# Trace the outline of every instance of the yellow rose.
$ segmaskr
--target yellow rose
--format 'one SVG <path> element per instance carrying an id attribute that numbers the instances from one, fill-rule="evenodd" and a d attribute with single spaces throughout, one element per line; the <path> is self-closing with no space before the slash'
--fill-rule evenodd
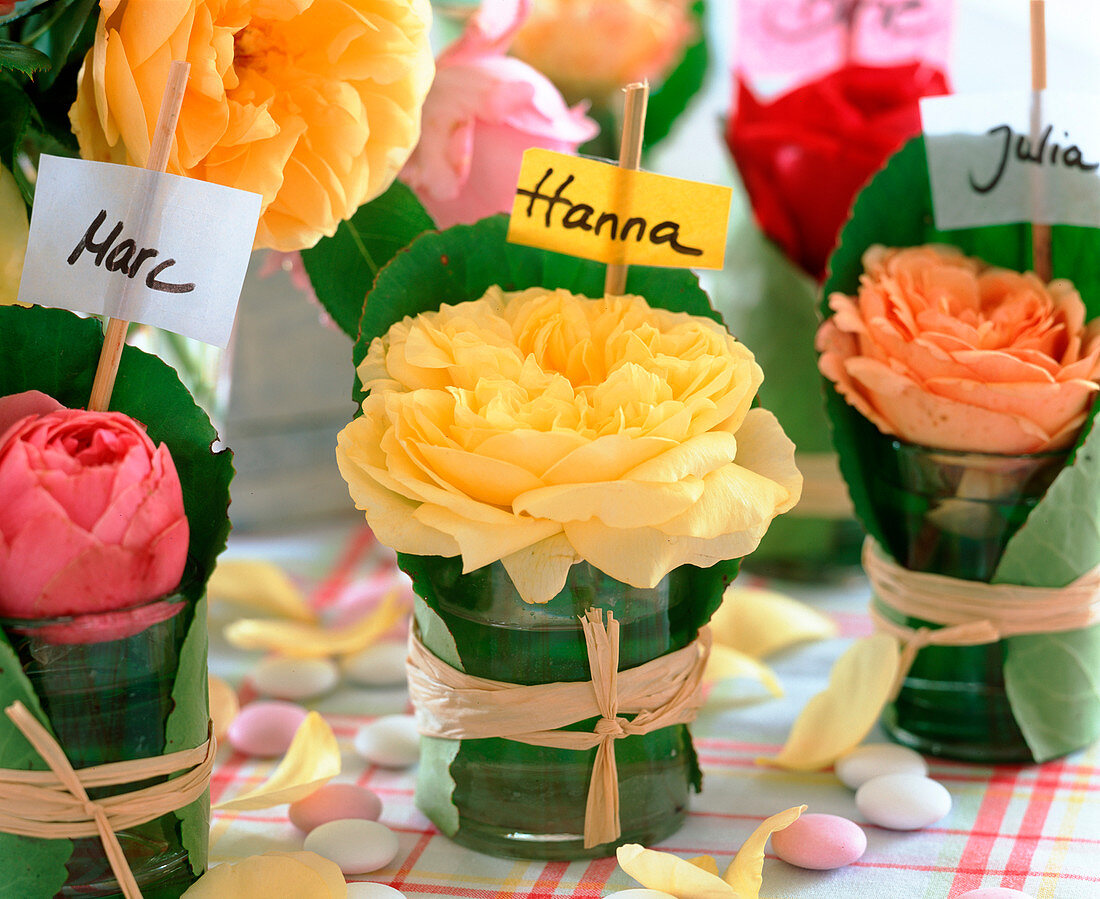
<path id="1" fill-rule="evenodd" d="M 994 268 L 951 247 L 933 245 L 896 249 L 875 245 L 865 252 L 858 296 L 833 293 L 828 300 L 834 314 L 822 324 L 817 336 L 820 369 L 846 400 L 881 431 L 912 443 L 948 450 L 1012 454 L 1061 449 L 1073 442 L 1092 406 L 1100 376 L 1100 320 L 1085 325 L 1085 307 L 1075 287 L 1063 278 L 1044 284 L 1036 275 Z"/>
<path id="2" fill-rule="evenodd" d="M 289 252 L 311 246 L 389 186 L 418 140 L 420 110 L 435 68 L 428 41 L 430 0 L 103 0 L 93 48 L 84 61 L 70 118 L 84 158 L 139 165 L 146 162 L 170 63 L 179 58 L 191 63 L 191 70 L 168 171 L 257 193 L 264 199 L 255 245 Z"/>
<path id="3" fill-rule="evenodd" d="M 380 540 L 405 553 L 462 557 L 467 572 L 500 559 L 526 602 L 547 602 L 563 588 L 569 566 L 584 559 L 615 579 L 648 588 L 683 563 L 704 567 L 752 552 L 774 516 L 791 508 L 799 498 L 802 480 L 793 462 L 794 448 L 770 412 L 750 408 L 763 376 L 751 353 L 713 320 L 652 308 L 639 296 L 592 299 L 536 288 L 511 294 L 492 287 L 483 298 L 400 321 L 373 343 L 357 374 L 368 393 L 362 412 L 338 437 L 337 460 L 352 496 Z"/>
<path id="4" fill-rule="evenodd" d="M 26 208 L 20 191 L 10 171 L 0 164 L 0 305 L 7 305 L 15 303 L 18 292 L 26 250 L 29 230 Z"/>
<path id="5" fill-rule="evenodd" d="M 688 41 L 694 34 L 694 23 L 690 13 L 691 0 L 535 0 L 529 16 L 513 42 L 512 53 L 550 78 L 571 103 L 587 97 L 598 99 L 632 82 L 659 79 L 678 62 Z"/>

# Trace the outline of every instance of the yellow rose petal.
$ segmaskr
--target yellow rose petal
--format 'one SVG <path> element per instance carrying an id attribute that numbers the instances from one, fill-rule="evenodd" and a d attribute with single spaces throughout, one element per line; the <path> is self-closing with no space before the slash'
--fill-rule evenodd
<path id="1" fill-rule="evenodd" d="M 730 647 L 715 643 L 712 647 L 704 674 L 705 679 L 709 681 L 719 681 L 728 679 L 745 678 L 759 682 L 776 698 L 783 696 L 783 690 L 771 669 L 751 656 Z"/>
<path id="2" fill-rule="evenodd" d="M 0 305 L 15 303 L 20 282 L 29 233 L 29 226 L 25 204 L 15 178 L 8 169 L 0 164 Z"/>
<path id="3" fill-rule="evenodd" d="M 347 892 L 347 884 L 344 876 L 339 866 L 333 861 L 315 852 L 309 851 L 296 851 L 286 852 L 271 850 L 266 855 L 273 856 L 283 856 L 291 859 L 311 869 L 320 876 L 334 899 L 345 896 Z"/>
<path id="4" fill-rule="evenodd" d="M 725 880 L 732 888 L 740 899 L 759 899 L 759 892 L 762 882 L 762 867 L 766 843 L 772 833 L 787 827 L 800 817 L 807 806 L 803 805 L 788 809 L 768 818 L 759 825 L 741 847 L 725 874 Z"/>
<path id="5" fill-rule="evenodd" d="M 835 637 L 838 632 L 837 625 L 830 618 L 807 605 L 775 591 L 731 585 L 725 592 L 722 603 L 711 620 L 710 625 L 715 645 L 721 645 L 759 659 L 798 643 Z"/>
<path id="6" fill-rule="evenodd" d="M 296 658 L 315 658 L 354 653 L 370 646 L 408 614 L 408 609 L 400 599 L 401 591 L 394 590 L 387 594 L 373 612 L 348 625 L 330 628 L 306 623 L 273 620 L 245 619 L 234 622 L 225 628 L 224 635 L 229 642 L 240 649 L 269 651 Z"/>
<path id="7" fill-rule="evenodd" d="M 211 673 L 208 677 L 209 703 L 214 735 L 219 742 L 223 741 L 230 725 L 239 712 L 239 700 L 235 690 L 228 682 Z"/>
<path id="8" fill-rule="evenodd" d="M 617 848 L 618 863 L 624 871 L 648 888 L 669 893 L 680 899 L 740 899 L 732 887 L 721 878 L 694 864 L 669 853 L 646 849 L 637 844 L 627 844 Z"/>
<path id="9" fill-rule="evenodd" d="M 209 581 L 207 591 L 211 601 L 226 600 L 277 616 L 310 623 L 317 620 L 316 613 L 309 606 L 303 594 L 280 568 L 268 562 L 248 560 L 227 560 L 218 563 Z"/>
<path id="10" fill-rule="evenodd" d="M 277 895 L 281 899 L 321 899 L 327 897 L 341 899 L 348 893 L 345 882 L 342 891 L 334 889 L 331 877 L 321 873 L 322 869 L 331 866 L 344 882 L 336 864 L 313 853 L 304 852 L 270 852 L 249 857 L 237 862 L 219 864 L 208 871 L 182 895 L 188 899 L 268 899 Z M 314 856 L 307 863 L 306 856 Z"/>
<path id="11" fill-rule="evenodd" d="M 709 873 L 719 876 L 718 866 L 716 861 L 713 856 L 705 855 L 689 858 L 688 862 Z"/>
<path id="12" fill-rule="evenodd" d="M 341 772 L 340 750 L 332 729 L 318 712 L 310 712 L 299 727 L 283 759 L 268 779 L 250 791 L 216 805 L 215 809 L 235 811 L 254 811 L 296 801 L 308 795 Z M 221 895 L 237 895 L 229 892 Z"/>
<path id="13" fill-rule="evenodd" d="M 547 602 L 564 589 L 570 568 L 578 559 L 572 546 L 563 534 L 557 534 L 507 556 L 501 560 L 518 593 L 527 601 L 536 603 Z"/>
<path id="14" fill-rule="evenodd" d="M 877 720 L 888 698 L 898 667 L 899 653 L 897 639 L 883 633 L 857 641 L 839 658 L 832 670 L 827 688 L 811 698 L 795 722 L 784 747 L 774 759 L 759 759 L 760 762 L 792 770 L 811 771 L 823 769 L 860 743 Z"/>

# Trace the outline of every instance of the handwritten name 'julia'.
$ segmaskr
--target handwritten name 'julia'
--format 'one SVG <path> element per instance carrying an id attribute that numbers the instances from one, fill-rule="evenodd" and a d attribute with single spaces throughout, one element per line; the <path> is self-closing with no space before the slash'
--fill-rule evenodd
<path id="1" fill-rule="evenodd" d="M 1075 143 L 1064 147 L 1050 140 L 1053 126 L 1047 125 L 1042 132 L 1037 147 L 1033 148 L 1029 136 L 1015 133 L 1009 125 L 1003 124 L 989 129 L 987 135 L 999 135 L 1002 140 L 997 167 L 992 176 L 984 184 L 976 180 L 973 173 L 968 173 L 970 187 L 979 194 L 989 193 L 1002 181 L 1010 157 L 1025 163 L 1052 166 L 1061 165 L 1066 168 L 1075 168 L 1089 173 L 1100 168 L 1100 163 L 1085 162 L 1082 151 Z M 1069 133 L 1063 132 L 1067 139 Z"/>
<path id="2" fill-rule="evenodd" d="M 125 225 L 120 219 L 105 238 L 96 240 L 99 229 L 106 221 L 107 213 L 104 209 L 99 212 L 66 260 L 69 265 L 74 265 L 85 251 L 92 253 L 96 267 L 103 265 L 108 272 L 120 272 L 132 280 L 137 276 L 146 262 L 159 256 L 159 250 L 154 248 L 139 248 L 134 240 L 126 238 L 115 244 Z M 149 289 L 169 293 L 186 293 L 195 290 L 195 283 L 175 283 L 160 280 L 160 275 L 168 268 L 176 264 L 175 258 L 166 258 L 148 270 L 145 276 L 145 284 Z"/>
<path id="3" fill-rule="evenodd" d="M 576 179 L 570 174 L 550 194 L 548 186 L 543 193 L 545 184 L 553 176 L 554 168 L 547 168 L 545 173 L 533 189 L 517 188 L 517 195 L 529 197 L 525 212 L 528 218 L 533 217 L 536 201 L 544 201 L 546 205 L 544 222 L 547 229 L 553 226 L 552 216 L 559 203 L 562 208 L 561 227 L 565 229 L 579 229 L 598 237 L 605 233 L 613 240 L 626 241 L 632 234 L 638 243 L 648 236 L 649 242 L 655 245 L 666 244 L 675 252 L 689 256 L 701 256 L 704 250 L 682 244 L 680 240 L 680 224 L 670 220 L 664 220 L 650 227 L 647 219 L 637 216 L 628 217 L 620 223 L 619 214 L 609 211 L 597 212 L 593 206 L 580 202 L 575 203 L 565 196 L 565 191 Z"/>

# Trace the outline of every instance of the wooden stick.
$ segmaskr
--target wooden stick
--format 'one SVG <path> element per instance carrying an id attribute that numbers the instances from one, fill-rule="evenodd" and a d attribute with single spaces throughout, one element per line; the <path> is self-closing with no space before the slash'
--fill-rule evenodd
<path id="1" fill-rule="evenodd" d="M 145 169 L 161 172 L 166 171 L 172 142 L 184 95 L 190 64 L 184 61 L 174 61 L 171 65 Z M 88 406 L 89 411 L 106 411 L 109 405 L 125 340 L 129 321 L 109 317 Z"/>
<path id="2" fill-rule="evenodd" d="M 648 81 L 628 85 L 625 90 L 624 114 L 620 149 L 619 168 L 637 170 L 640 166 L 649 89 Z M 606 269 L 604 290 L 606 295 L 622 295 L 625 291 L 628 268 L 627 264 L 609 264 Z"/>
<path id="3" fill-rule="evenodd" d="M 1045 16 L 1045 0 L 1030 0 L 1030 11 L 1031 77 L 1033 92 L 1046 90 L 1047 82 Z M 1052 264 L 1051 231 L 1050 225 L 1033 222 L 1031 227 L 1032 235 L 1033 268 L 1038 277 L 1046 283 L 1052 279 Z M 1032 121 L 1032 145 L 1036 145 L 1041 127 L 1041 106 L 1037 97 L 1033 102 Z"/>

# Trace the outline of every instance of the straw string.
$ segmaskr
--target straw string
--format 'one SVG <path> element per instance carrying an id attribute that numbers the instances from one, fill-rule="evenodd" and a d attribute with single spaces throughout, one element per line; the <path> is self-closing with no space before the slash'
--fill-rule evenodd
<path id="1" fill-rule="evenodd" d="M 618 780 L 614 743 L 619 739 L 694 720 L 702 703 L 702 676 L 711 645 L 709 629 L 702 629 L 697 639 L 681 649 L 626 671 L 619 671 L 619 623 L 609 611 L 605 623 L 603 610 L 589 610 L 581 620 L 592 680 L 520 685 L 471 676 L 448 665 L 426 649 L 414 630 L 409 639 L 409 687 L 421 734 L 450 740 L 502 738 L 531 745 L 578 750 L 597 749 L 589 786 L 585 812 L 584 845 L 588 848 L 617 840 L 621 833 Z M 592 732 L 564 731 L 560 729 L 592 717 L 598 718 Z M 539 730 L 532 730 L 532 709 L 538 709 Z"/>
<path id="2" fill-rule="evenodd" d="M 1060 588 L 1033 587 L 965 580 L 932 573 L 912 571 L 897 564 L 872 537 L 864 543 L 863 564 L 879 604 L 904 616 L 923 620 L 940 627 L 911 628 L 891 619 L 872 604 L 871 615 L 877 628 L 898 638 L 904 646 L 891 698 L 896 697 L 908 672 L 920 650 L 928 646 L 970 646 L 994 643 L 1006 637 L 1077 630 L 1100 622 L 1100 566 L 1095 567 L 1068 585 Z"/>
<path id="3" fill-rule="evenodd" d="M 155 757 L 74 769 L 57 741 L 20 701 L 13 702 L 4 711 L 51 770 L 47 771 L 0 770 L 0 832 L 47 839 L 99 837 L 112 870 L 126 899 L 141 899 L 140 892 L 115 833 L 182 808 L 202 796 L 209 783 L 217 744 L 212 735 L 196 748 Z M 174 774 L 180 775 L 159 784 L 97 800 L 89 799 L 87 788 L 138 782 Z"/>

